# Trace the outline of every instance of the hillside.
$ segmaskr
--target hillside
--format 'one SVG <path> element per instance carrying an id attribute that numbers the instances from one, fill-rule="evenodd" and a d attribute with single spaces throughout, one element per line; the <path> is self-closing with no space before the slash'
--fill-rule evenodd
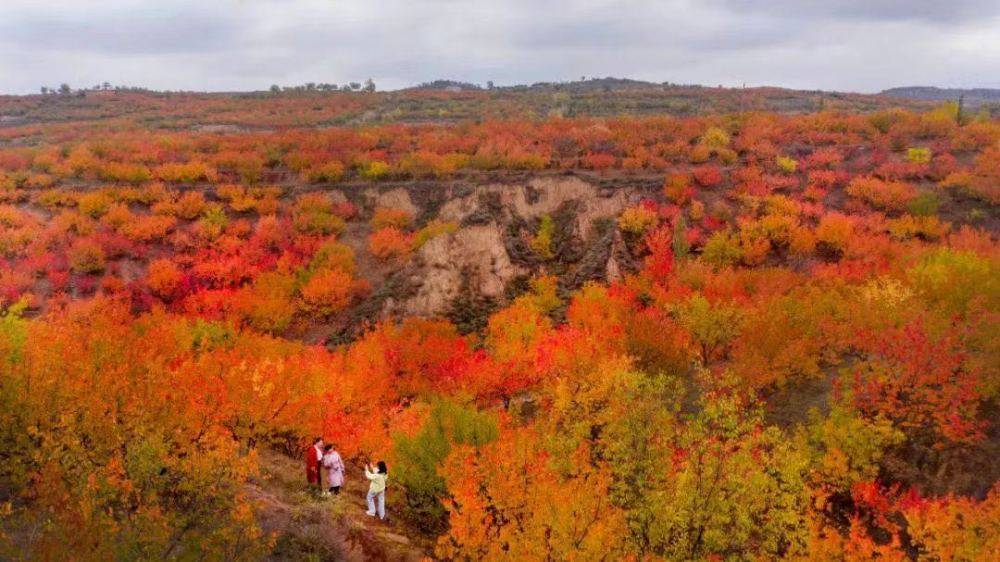
<path id="1" fill-rule="evenodd" d="M 926 87 L 915 86 L 913 87 L 899 87 L 881 91 L 882 95 L 899 98 L 904 98 L 916 100 L 939 101 L 951 101 L 956 102 L 960 99 L 971 108 L 983 105 L 993 105 L 1000 104 L 1000 89 L 980 88 L 969 89 Z"/>
<path id="2" fill-rule="evenodd" d="M 598 80 L 479 91 L 449 81 L 401 92 L 294 92 L 239 94 L 108 92 L 0 98 L 0 460 L 0 558 L 294 560 L 835 559 L 993 559 L 1000 534 L 997 313 L 1000 308 L 1000 122 L 986 114 L 959 116 L 956 107 L 873 96 L 765 89 L 736 90 Z M 345 492 L 334 500 L 307 491 L 302 456 L 315 435 L 336 446 L 347 464 Z M 363 463 L 387 460 L 389 522 L 365 517 Z"/>
<path id="3" fill-rule="evenodd" d="M 536 119 L 552 117 L 603 117 L 663 115 L 686 116 L 745 111 L 800 113 L 826 109 L 867 112 L 895 107 L 930 108 L 926 102 L 851 93 L 794 90 L 768 87 L 730 88 L 651 83 L 622 79 L 606 78 L 577 81 L 477 89 L 459 82 L 443 80 L 400 91 L 376 92 L 352 91 L 323 91 L 298 87 L 281 92 L 210 93 L 127 90 L 88 90 L 71 93 L 27 96 L 0 96 L 0 130 L 40 123 L 73 123 L 75 127 L 118 128 L 226 131 L 395 123 L 434 123 L 489 119 Z"/>

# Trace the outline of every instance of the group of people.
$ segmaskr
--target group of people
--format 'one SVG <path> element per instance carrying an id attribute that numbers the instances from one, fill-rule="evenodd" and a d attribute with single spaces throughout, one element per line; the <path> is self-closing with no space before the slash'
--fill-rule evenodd
<path id="1" fill-rule="evenodd" d="M 312 446 L 307 449 L 305 457 L 307 481 L 310 487 L 314 487 L 319 494 L 324 497 L 339 495 L 340 490 L 344 483 L 345 466 L 341 457 L 332 444 L 326 444 L 321 437 L 315 437 Z M 373 517 L 377 516 L 382 520 L 386 520 L 385 503 L 385 493 L 387 477 L 387 467 L 385 462 L 381 460 L 374 465 L 365 463 L 364 474 L 370 482 L 367 494 L 367 515 Z M 323 489 L 321 469 L 325 469 L 327 476 L 327 490 Z"/>

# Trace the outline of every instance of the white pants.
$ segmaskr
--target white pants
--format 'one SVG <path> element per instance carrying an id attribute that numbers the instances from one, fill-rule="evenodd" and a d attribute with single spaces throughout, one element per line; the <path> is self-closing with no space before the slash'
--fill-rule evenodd
<path id="1" fill-rule="evenodd" d="M 380 519 L 385 519 L 385 491 L 383 490 L 382 492 L 374 493 L 370 491 L 367 494 L 368 513 L 372 515 L 376 514 L 376 497 L 377 499 L 377 514 Z"/>

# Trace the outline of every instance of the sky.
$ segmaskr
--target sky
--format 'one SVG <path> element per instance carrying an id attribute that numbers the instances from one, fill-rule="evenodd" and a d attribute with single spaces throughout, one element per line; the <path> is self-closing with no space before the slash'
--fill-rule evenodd
<path id="1" fill-rule="evenodd" d="M 342 83 L 373 78 L 379 89 L 397 89 L 440 78 L 503 85 L 610 76 L 674 83 L 735 86 L 746 85 L 870 92 L 896 86 L 1000 87 L 1000 0 L 239 0 L 0 0 L 0 93 L 36 93 L 42 85 L 86 87 L 102 82 L 164 90 L 240 91 L 311 82 Z"/>

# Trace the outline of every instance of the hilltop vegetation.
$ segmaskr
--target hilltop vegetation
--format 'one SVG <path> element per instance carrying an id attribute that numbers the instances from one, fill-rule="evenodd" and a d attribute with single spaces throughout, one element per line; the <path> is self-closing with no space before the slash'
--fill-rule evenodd
<path id="1" fill-rule="evenodd" d="M 623 85 L 608 92 L 541 86 L 515 91 L 302 92 L 236 95 L 128 92 L 1 99 L 0 113 L 20 121 L 0 132 L 0 555 L 15 559 L 259 559 L 315 555 L 262 498 L 259 481 L 279 453 L 298 457 L 311 435 L 324 435 L 351 464 L 384 457 L 390 465 L 389 510 L 397 530 L 436 559 L 595 559 L 992 560 L 999 554 L 998 377 L 1000 121 L 987 115 L 959 115 L 956 105 L 897 107 L 883 97 Z M 328 508 L 286 490 L 312 513 Z"/>
<path id="2" fill-rule="evenodd" d="M 693 85 L 659 84 L 622 79 L 606 78 L 568 82 L 485 88 L 453 81 L 442 80 L 401 91 L 374 92 L 357 82 L 338 90 L 333 85 L 317 84 L 288 87 L 273 86 L 274 91 L 236 93 L 156 92 L 133 88 L 71 91 L 23 97 L 0 96 L 0 127 L 70 121 L 75 128 L 94 126 L 99 132 L 125 128 L 144 130 L 237 127 L 260 129 L 398 123 L 459 122 L 492 119 L 538 119 L 550 117 L 610 117 L 656 115 L 692 116 L 742 111 L 763 111 L 799 113 L 833 109 L 861 112 L 892 108 L 904 103 L 910 107 L 930 107 L 925 103 L 868 95 L 762 87 L 754 88 L 716 88 Z M 20 136 L 33 132 L 31 127 L 8 133 Z"/>
<path id="3" fill-rule="evenodd" d="M 972 107 L 983 105 L 997 106 L 1000 102 L 1000 89 L 982 88 L 973 88 L 967 89 L 912 86 L 892 88 L 881 92 L 883 95 L 918 100 L 945 101 L 955 101 L 961 98 L 963 102 Z"/>

